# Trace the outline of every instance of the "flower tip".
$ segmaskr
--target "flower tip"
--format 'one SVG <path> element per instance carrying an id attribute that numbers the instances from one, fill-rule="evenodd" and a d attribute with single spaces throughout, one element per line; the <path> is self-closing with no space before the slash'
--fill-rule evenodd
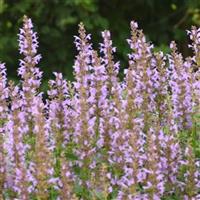
<path id="1" fill-rule="evenodd" d="M 24 15 L 23 18 L 24 23 L 25 22 L 29 19 L 27 15 Z"/>
<path id="2" fill-rule="evenodd" d="M 134 21 L 131 21 L 130 23 L 131 29 L 137 29 L 138 27 L 138 23 Z"/>
<path id="3" fill-rule="evenodd" d="M 174 49 L 176 51 L 177 50 L 177 46 L 175 41 L 171 41 L 170 45 L 170 49 Z"/>
<path id="4" fill-rule="evenodd" d="M 102 37 L 110 38 L 111 34 L 109 30 L 104 30 L 102 33 Z"/>
<path id="5" fill-rule="evenodd" d="M 85 32 L 85 27 L 83 22 L 80 22 L 78 25 L 80 32 L 82 30 L 83 31 L 84 30 Z"/>

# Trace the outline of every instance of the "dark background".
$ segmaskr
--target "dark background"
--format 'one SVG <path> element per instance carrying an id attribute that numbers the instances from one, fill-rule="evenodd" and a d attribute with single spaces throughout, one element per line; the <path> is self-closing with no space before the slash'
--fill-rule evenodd
<path id="1" fill-rule="evenodd" d="M 127 67 L 127 54 L 129 51 L 126 39 L 130 37 L 129 24 L 131 20 L 136 20 L 148 39 L 153 42 L 155 46 L 155 50 L 162 50 L 166 53 L 170 51 L 168 47 L 171 40 L 176 40 L 180 51 L 186 56 L 190 54 L 187 45 L 189 40 L 186 34 L 185 30 L 190 29 L 191 25 L 200 26 L 200 0 L 18 0 L 0 0 L 0 60 L 6 63 L 8 70 L 8 76 L 17 81 L 17 75 L 18 61 L 20 57 L 18 50 L 18 37 L 19 29 L 22 25 L 22 20 L 24 13 L 32 18 L 35 28 L 38 33 L 40 45 L 39 50 L 43 58 L 39 65 L 44 74 L 43 87 L 46 87 L 46 80 L 52 77 L 52 71 L 62 72 L 69 80 L 73 79 L 72 67 L 74 58 L 76 54 L 73 42 L 73 35 L 77 35 L 77 26 L 80 21 L 84 23 L 88 32 L 92 34 L 92 39 L 95 49 L 99 47 L 98 43 L 102 41 L 101 33 L 105 28 L 111 31 L 113 41 L 117 49 L 116 59 L 121 61 L 122 69 Z"/>

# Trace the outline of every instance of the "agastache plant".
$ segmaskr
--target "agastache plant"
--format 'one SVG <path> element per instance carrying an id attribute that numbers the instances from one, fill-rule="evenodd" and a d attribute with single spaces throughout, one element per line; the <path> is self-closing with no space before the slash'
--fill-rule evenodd
<path id="1" fill-rule="evenodd" d="M 186 129 L 191 127 L 192 125 L 192 110 L 193 106 L 192 97 L 192 87 L 190 79 L 190 70 L 188 69 L 191 65 L 189 61 L 184 62 L 181 54 L 177 52 L 176 42 L 172 42 L 170 45 L 171 49 L 172 49 L 172 53 L 169 57 L 169 70 L 171 70 L 169 84 L 171 88 L 172 94 L 173 111 L 174 119 L 175 119 L 179 129 L 186 128 Z"/>
<path id="2" fill-rule="evenodd" d="M 54 150 L 55 157 L 54 176 L 56 180 L 59 187 L 60 199 L 72 199 L 74 193 L 69 189 L 71 188 L 70 184 L 72 181 L 72 175 L 70 165 L 72 164 L 71 161 L 66 161 L 65 154 L 66 150 L 68 153 L 70 150 L 69 148 L 72 136 L 73 124 L 71 120 L 69 120 L 73 118 L 74 114 L 73 108 L 70 97 L 70 89 L 68 84 L 66 80 L 64 80 L 63 75 L 59 73 L 54 72 L 55 80 L 50 80 L 49 83 L 50 88 L 48 91 L 48 95 L 50 100 L 48 103 L 48 122 L 51 134 L 52 142 L 52 146 Z"/>
<path id="3" fill-rule="evenodd" d="M 185 178 L 184 184 L 185 182 L 184 189 L 184 200 L 194 199 L 198 199 L 200 196 L 200 195 L 198 192 L 200 188 L 200 160 L 195 160 L 194 151 L 193 153 L 192 148 L 189 144 L 188 146 L 185 150 L 185 162 L 184 164 L 186 168 L 186 170 L 184 174 L 184 180 Z"/>
<path id="4" fill-rule="evenodd" d="M 27 143 L 31 147 L 28 151 L 26 156 L 29 157 L 34 152 L 35 148 L 35 142 L 34 127 L 32 111 L 34 104 L 33 106 L 34 99 L 38 94 L 39 87 L 41 82 L 42 73 L 36 65 L 38 64 L 41 58 L 41 55 L 37 53 L 38 45 L 38 40 L 37 33 L 33 31 L 33 27 L 32 20 L 26 16 L 24 16 L 23 19 L 23 26 L 20 30 L 20 33 L 18 34 L 19 38 L 19 51 L 22 56 L 22 59 L 20 59 L 20 66 L 18 70 L 18 74 L 21 78 L 21 85 L 22 89 L 20 90 L 21 96 L 24 102 L 24 105 L 22 109 L 25 111 L 26 119 L 28 123 L 29 132 L 28 133 L 25 137 L 25 143 Z M 27 159 L 31 160 L 30 158 Z"/>
<path id="5" fill-rule="evenodd" d="M 20 54 L 22 54 L 24 59 L 20 59 L 20 67 L 18 71 L 18 75 L 22 78 L 22 88 L 27 105 L 28 109 L 30 105 L 33 97 L 37 92 L 38 87 L 39 89 L 42 74 L 36 66 L 39 62 L 41 58 L 41 54 L 37 54 L 38 42 L 37 33 L 33 31 L 33 27 L 32 20 L 26 16 L 24 16 L 23 21 L 23 27 L 20 31 L 19 36 L 19 48 Z"/>
<path id="6" fill-rule="evenodd" d="M 166 163 L 165 157 L 163 157 L 162 152 L 162 147 L 165 143 L 164 142 L 165 136 L 163 132 L 159 129 L 159 125 L 155 128 L 150 128 L 148 132 L 147 139 L 147 156 L 146 173 L 147 171 L 146 183 L 144 186 L 144 190 L 149 192 L 149 199 L 156 200 L 156 199 L 160 199 L 162 197 L 165 190 L 165 184 L 166 180 L 165 179 L 163 167 L 165 167 Z"/>
<path id="7" fill-rule="evenodd" d="M 92 57 L 92 64 L 93 68 L 92 69 L 94 70 L 91 83 L 91 93 L 92 91 L 94 96 L 93 101 L 94 101 L 93 106 L 95 117 L 96 115 L 95 125 L 94 130 L 95 128 L 95 142 L 97 147 L 97 151 L 96 166 L 95 171 L 92 176 L 92 184 L 95 185 L 95 192 L 103 193 L 103 197 L 108 195 L 108 189 L 109 183 L 107 175 L 108 171 L 107 165 L 106 163 L 107 159 L 105 158 L 109 155 L 107 155 L 108 140 L 109 136 L 107 135 L 106 134 L 108 129 L 107 116 L 107 112 L 105 111 L 108 107 L 108 101 L 107 97 L 108 93 L 107 86 L 107 80 L 108 78 L 104 64 L 102 64 L 101 60 L 97 52 L 93 50 Z M 98 177 L 102 176 L 102 173 L 104 173 L 104 177 L 97 182 Z"/>
<path id="8" fill-rule="evenodd" d="M 167 122 L 166 121 L 166 117 L 168 114 L 168 78 L 167 73 L 166 58 L 163 53 L 164 52 L 157 52 L 156 54 L 155 52 L 151 61 L 151 64 L 153 68 L 153 74 L 151 78 L 152 80 L 155 96 L 155 104 L 156 108 L 155 108 L 157 112 L 155 113 L 157 114 L 160 126 L 165 126 Z"/>
<path id="9" fill-rule="evenodd" d="M 200 199 L 200 161 L 199 147 L 200 132 L 199 119 L 200 75 L 199 71 L 200 55 L 200 34 L 199 28 L 193 27 L 188 33 L 192 42 L 189 46 L 193 51 L 193 56 L 185 58 L 178 52 L 175 41 L 170 43 L 171 53 L 167 56 L 161 51 L 157 52 L 146 38 L 142 30 L 138 29 L 138 24 L 133 20 L 130 25 L 131 36 L 128 42 L 131 51 L 128 55 L 128 66 L 119 80 L 120 63 L 115 61 L 116 48 L 113 44 L 110 31 L 106 30 L 102 32 L 103 40 L 98 51 L 92 47 L 91 34 L 87 34 L 83 23 L 79 24 L 79 36 L 75 36 L 75 44 L 77 51 L 73 68 L 75 79 L 71 82 L 66 80 L 61 72 L 54 72 L 55 79 L 49 81 L 49 88 L 45 98 L 40 91 L 42 73 L 37 66 L 41 58 L 37 51 L 38 47 L 37 33 L 33 31 L 32 20 L 24 15 L 23 26 L 19 35 L 19 49 L 22 56 L 18 71 L 21 81 L 17 85 L 10 80 L 8 85 L 5 64 L 0 63 L 0 199 L 41 200 L 53 199 L 60 200 L 100 200 L 162 200 L 172 199 L 195 200 Z"/>
<path id="10" fill-rule="evenodd" d="M 11 143 L 7 146 L 7 150 L 11 149 L 7 152 L 9 156 L 9 160 L 12 164 L 11 167 L 12 167 L 11 171 L 13 183 L 13 188 L 16 193 L 16 197 L 25 200 L 29 198 L 30 189 L 29 186 L 31 178 L 32 178 L 31 175 L 28 171 L 25 155 L 27 150 L 28 146 L 23 143 L 24 135 L 28 133 L 28 125 L 26 121 L 25 112 L 22 110 L 24 105 L 20 95 L 20 91 L 18 86 L 14 86 L 14 85 L 13 81 L 9 83 L 10 97 L 12 102 L 11 107 L 11 112 L 9 113 L 8 120 L 6 127 L 9 134 L 7 135 L 8 139 Z"/>
<path id="11" fill-rule="evenodd" d="M 111 185 L 108 190 L 112 192 L 115 187 L 122 187 L 124 180 L 123 172 L 124 162 L 125 164 L 124 156 L 124 152 L 127 146 L 126 139 L 124 121 L 124 115 L 123 103 L 122 99 L 123 89 L 122 85 L 119 81 L 118 75 L 119 71 L 119 62 L 114 62 L 114 54 L 116 51 L 116 47 L 113 47 L 111 37 L 111 32 L 107 30 L 102 32 L 103 42 L 101 45 L 100 50 L 103 54 L 102 57 L 102 63 L 105 67 L 107 78 L 106 84 L 107 86 L 107 110 L 105 119 L 108 123 L 104 124 L 107 130 L 107 133 L 105 143 L 105 148 L 107 151 L 107 158 L 111 167 L 111 169 L 107 176 L 110 179 Z M 124 132 L 124 137 L 123 135 Z"/>
<path id="12" fill-rule="evenodd" d="M 94 96 L 93 92 L 91 88 L 91 65 L 92 47 L 90 43 L 90 35 L 87 35 L 83 24 L 81 22 L 79 25 L 79 37 L 75 37 L 75 42 L 78 53 L 75 62 L 74 66 L 75 76 L 75 80 L 74 85 L 76 93 L 73 98 L 74 102 L 75 115 L 74 126 L 74 131 L 73 135 L 76 146 L 74 152 L 78 159 L 76 164 L 80 168 L 80 172 L 79 183 L 85 190 L 91 187 L 91 172 L 96 164 L 94 159 L 94 155 L 96 151 L 96 147 L 93 145 L 95 136 L 95 128 L 94 130 L 96 118 L 94 114 L 94 109 L 92 105 L 94 101 Z"/>
<path id="13" fill-rule="evenodd" d="M 45 105 L 42 101 L 42 99 L 41 94 L 33 99 L 33 103 L 32 110 L 34 127 L 33 132 L 35 135 L 35 149 L 33 157 L 33 175 L 35 180 L 33 184 L 35 186 L 36 190 L 36 196 L 40 199 L 47 199 L 48 197 L 48 190 L 50 179 L 53 175 L 52 157 L 51 146 L 49 146 L 49 131 L 48 124 L 45 117 Z"/>
<path id="14" fill-rule="evenodd" d="M 192 41 L 192 44 L 189 45 L 190 49 L 191 47 L 194 53 L 194 57 L 193 58 L 199 68 L 200 64 L 200 28 L 198 28 L 194 26 L 192 26 L 191 30 L 188 30 L 187 33 Z"/>
<path id="15" fill-rule="evenodd" d="M 191 66 L 193 73 L 193 77 L 192 82 L 194 94 L 193 95 L 193 102 L 196 104 L 195 109 L 196 107 L 195 112 L 197 109 L 197 113 L 199 109 L 200 100 L 199 102 L 200 96 L 200 61 L 200 28 L 198 28 L 194 26 L 191 27 L 193 28 L 189 31 L 187 31 L 188 34 L 192 42 L 193 43 L 188 45 L 193 51 L 194 55 L 192 58 L 192 68 Z"/>
<path id="16" fill-rule="evenodd" d="M 148 123 L 150 123 L 151 113 L 156 111 L 155 110 L 155 94 L 153 90 L 153 82 L 152 78 L 153 74 L 153 69 L 151 65 L 153 45 L 146 41 L 146 39 L 142 31 L 138 29 L 138 26 L 136 22 L 132 21 L 130 25 L 131 29 L 131 38 L 127 40 L 130 47 L 132 51 L 133 52 L 129 54 L 129 62 L 130 64 L 134 70 L 133 79 L 134 77 L 135 88 L 133 89 L 136 97 L 135 98 L 135 106 L 137 106 L 140 117 L 143 118 L 144 122 L 144 131 L 146 132 L 148 129 Z"/>
<path id="17" fill-rule="evenodd" d="M 6 177 L 6 168 L 5 151 L 4 147 L 5 135 L 5 126 L 4 126 L 7 120 L 8 108 L 8 104 L 6 103 L 8 96 L 7 80 L 6 73 L 5 63 L 0 63 L 0 191 L 3 191 L 4 189 Z M 0 192 L 0 199 L 4 197 L 2 197 L 2 192 Z"/>

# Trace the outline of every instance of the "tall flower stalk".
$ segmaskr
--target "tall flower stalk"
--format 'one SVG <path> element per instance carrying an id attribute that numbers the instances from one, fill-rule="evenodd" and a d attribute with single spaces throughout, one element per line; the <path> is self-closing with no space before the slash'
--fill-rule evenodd
<path id="1" fill-rule="evenodd" d="M 123 182 L 122 178 L 123 170 L 124 162 L 125 162 L 123 154 L 126 147 L 126 143 L 125 142 L 126 138 L 123 134 L 125 130 L 123 124 L 124 121 L 123 116 L 124 112 L 122 99 L 123 89 L 122 85 L 119 80 L 118 76 L 119 72 L 119 62 L 114 62 L 114 53 L 116 52 L 116 48 L 112 44 L 111 35 L 110 31 L 106 30 L 102 32 L 103 42 L 100 47 L 100 52 L 103 53 L 102 58 L 102 63 L 105 67 L 107 78 L 106 82 L 107 92 L 107 107 L 106 114 L 104 118 L 105 122 L 105 130 L 106 130 L 104 146 L 107 154 L 105 157 L 107 162 L 111 166 L 108 175 L 111 184 L 108 190 L 111 192 L 117 188 L 122 186 Z"/>
<path id="2" fill-rule="evenodd" d="M 166 120 L 166 116 L 168 116 L 168 103 L 169 99 L 168 95 L 169 95 L 168 89 L 169 85 L 169 78 L 167 73 L 167 69 L 166 62 L 167 60 L 162 51 L 157 53 L 154 53 L 151 63 L 153 70 L 152 77 L 151 77 L 155 95 L 155 112 L 157 115 L 157 116 L 160 126 L 166 126 L 167 122 Z"/>
<path id="3" fill-rule="evenodd" d="M 36 189 L 35 190 L 35 194 L 37 198 L 42 200 L 44 199 L 48 199 L 48 189 L 50 185 L 50 179 L 53 175 L 52 158 L 51 146 L 49 146 L 49 129 L 47 121 L 45 117 L 45 106 L 43 102 L 42 101 L 42 96 L 38 96 L 34 98 L 32 109 L 33 121 L 34 125 L 33 132 L 35 135 L 35 151 L 33 157 L 33 174 L 35 181 L 34 185 Z"/>
<path id="4" fill-rule="evenodd" d="M 131 38 L 127 40 L 132 51 L 133 52 L 129 54 L 129 62 L 133 69 L 134 70 L 133 77 L 135 84 L 135 88 L 133 88 L 135 96 L 134 103 L 137 108 L 138 112 L 138 113 L 142 119 L 143 117 L 144 123 L 144 132 L 148 131 L 150 121 L 152 120 L 151 117 L 152 112 L 155 112 L 155 94 L 153 90 L 153 82 L 152 78 L 153 74 L 153 70 L 151 60 L 152 62 L 152 51 L 153 45 L 146 41 L 146 39 L 142 31 L 138 29 L 138 25 L 136 22 L 132 21 L 130 25 L 131 27 Z"/>
<path id="5" fill-rule="evenodd" d="M 29 131 L 26 135 L 24 140 L 26 144 L 30 145 L 29 149 L 26 153 L 26 157 L 27 161 L 31 164 L 32 163 L 31 158 L 32 160 L 31 155 L 34 153 L 35 149 L 35 140 L 36 136 L 34 134 L 34 126 L 35 126 L 33 118 L 34 117 L 32 111 L 33 111 L 33 107 L 34 99 L 38 94 L 38 92 L 41 82 L 42 73 L 36 65 L 38 64 L 41 58 L 41 55 L 37 53 L 38 44 L 38 40 L 37 33 L 33 31 L 33 27 L 32 20 L 26 16 L 24 16 L 23 19 L 23 26 L 20 30 L 20 33 L 18 34 L 19 38 L 19 50 L 20 54 L 24 57 L 20 60 L 20 66 L 18 70 L 18 74 L 21 78 L 21 85 L 22 89 L 21 90 L 20 89 L 21 97 L 24 103 L 23 108 L 22 108 L 25 113 L 25 117 L 28 124 Z"/>
<path id="6" fill-rule="evenodd" d="M 108 78 L 104 64 L 102 64 L 101 59 L 96 51 L 92 51 L 92 69 L 93 71 L 91 85 L 91 92 L 94 96 L 93 100 L 93 104 L 94 114 L 96 117 L 94 129 L 95 133 L 95 143 L 97 150 L 96 161 L 95 172 L 93 172 L 92 177 L 92 183 L 94 186 L 94 196 L 95 196 L 97 192 L 98 192 L 104 196 L 105 199 L 108 194 L 109 183 L 107 175 L 108 171 L 106 156 L 107 158 L 107 147 L 106 145 L 108 140 L 107 131 L 108 126 L 106 125 L 108 124 L 106 120 L 107 114 L 105 111 L 108 107 L 108 99 L 107 80 Z M 99 176 L 103 177 L 98 181 L 97 182 Z"/>
<path id="7" fill-rule="evenodd" d="M 74 102 L 75 115 L 74 126 L 74 131 L 73 136 L 76 147 L 74 150 L 74 152 L 78 159 L 76 164 L 81 170 L 78 179 L 80 185 L 85 189 L 83 190 L 88 190 L 91 186 L 91 173 L 96 164 L 94 157 L 96 150 L 94 143 L 95 139 L 95 122 L 96 118 L 94 115 L 94 110 L 92 106 L 94 100 L 94 96 L 93 92 L 91 88 L 91 64 L 92 48 L 89 42 L 90 38 L 90 35 L 87 35 L 83 24 L 81 22 L 79 25 L 79 37 L 75 37 L 75 42 L 78 53 L 74 66 L 75 76 L 75 80 L 74 85 L 76 93 L 73 98 Z"/>
<path id="8" fill-rule="evenodd" d="M 20 31 L 19 36 L 19 48 L 20 54 L 22 54 L 24 59 L 20 59 L 20 67 L 18 70 L 18 74 L 22 79 L 22 89 L 24 98 L 27 105 L 27 112 L 30 107 L 32 102 L 33 97 L 37 94 L 37 91 L 39 87 L 40 86 L 42 73 L 36 66 L 39 62 L 41 58 L 41 54 L 37 54 L 38 42 L 37 33 L 33 31 L 33 27 L 32 20 L 26 16 L 24 16 L 23 21 L 23 27 Z"/>
<path id="9" fill-rule="evenodd" d="M 193 109 L 192 111 L 193 106 L 192 97 L 192 87 L 190 79 L 190 72 L 188 68 L 189 66 L 190 68 L 190 64 L 191 63 L 187 62 L 184 63 L 182 55 L 179 53 L 177 53 L 177 48 L 175 42 L 172 42 L 170 46 L 172 50 L 172 54 L 169 57 L 170 66 L 171 74 L 170 82 L 169 82 L 172 92 L 172 99 L 173 107 L 174 119 L 175 119 L 179 129 L 186 128 L 191 128 L 192 124 L 192 115 Z"/>
<path id="10" fill-rule="evenodd" d="M 184 184 L 185 182 L 184 189 L 184 197 L 182 197 L 186 200 L 193 199 L 197 199 L 200 197 L 199 193 L 200 185 L 200 160 L 195 160 L 195 156 L 192 148 L 189 144 L 188 146 L 185 150 L 185 163 L 184 163 L 186 170 L 184 174 Z"/>
<path id="11" fill-rule="evenodd" d="M 63 74 L 54 72 L 55 80 L 50 80 L 49 83 L 50 88 L 48 91 L 48 95 L 50 100 L 48 103 L 48 122 L 50 130 L 50 134 L 53 141 L 52 141 L 55 146 L 54 149 L 55 160 L 54 169 L 55 174 L 54 175 L 55 178 L 59 187 L 59 193 L 61 197 L 59 198 L 63 199 L 70 199 L 74 198 L 72 189 L 73 183 L 72 178 L 73 176 L 71 168 L 72 164 L 70 160 L 66 161 L 66 155 L 65 157 L 66 152 L 71 153 L 70 149 L 72 137 L 73 124 L 72 121 L 74 113 L 72 103 L 70 97 L 70 91 L 66 80 L 63 79 Z"/>
<path id="12" fill-rule="evenodd" d="M 9 91 L 10 89 L 10 97 L 12 102 L 11 107 L 11 112 L 8 117 L 7 128 L 7 132 L 9 132 L 8 136 L 7 136 L 10 141 L 12 141 L 11 145 L 13 146 L 9 147 L 7 145 L 7 150 L 11 148 L 12 149 L 7 152 L 10 158 L 11 165 L 12 163 L 13 188 L 16 193 L 16 197 L 25 200 L 29 198 L 29 194 L 31 190 L 29 187 L 32 176 L 28 170 L 26 161 L 25 156 L 28 146 L 24 144 L 24 136 L 29 133 L 28 132 L 28 124 L 27 124 L 24 111 L 22 111 L 24 104 L 23 106 L 23 101 L 21 100 L 20 91 L 18 86 L 14 86 L 14 83 L 10 82 Z"/>
<path id="13" fill-rule="evenodd" d="M 26 104 L 26 106 L 24 106 L 24 110 L 25 108 L 27 113 L 27 118 L 30 122 L 30 135 L 32 131 L 31 122 L 31 108 L 33 101 L 34 96 L 37 94 L 40 85 L 42 73 L 36 66 L 39 62 L 41 58 L 41 54 L 37 54 L 38 43 L 38 40 L 37 33 L 33 31 L 33 27 L 32 20 L 26 16 L 24 16 L 23 19 L 23 28 L 20 29 L 19 38 L 19 51 L 23 56 L 23 57 L 20 61 L 20 66 L 18 70 L 18 75 L 21 77 L 22 89 L 23 98 Z"/>
<path id="14" fill-rule="evenodd" d="M 5 141 L 5 124 L 7 120 L 8 108 L 7 101 L 6 103 L 9 94 L 8 93 L 7 83 L 6 70 L 5 65 L 2 63 L 0 63 L 0 199 L 3 198 L 2 194 L 5 186 L 6 178 L 6 162 L 4 145 Z"/>

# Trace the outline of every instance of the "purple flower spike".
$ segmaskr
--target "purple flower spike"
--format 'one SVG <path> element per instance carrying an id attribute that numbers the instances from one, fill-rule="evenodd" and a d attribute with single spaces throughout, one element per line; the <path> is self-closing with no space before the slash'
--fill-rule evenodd
<path id="1" fill-rule="evenodd" d="M 5 185 L 6 177 L 6 168 L 5 151 L 4 147 L 5 137 L 5 123 L 7 119 L 8 115 L 8 106 L 6 100 L 7 102 L 8 94 L 7 82 L 6 71 L 5 65 L 2 63 L 0 63 L 0 191 L 3 191 Z M 1 199 L 1 194 L 0 197 Z"/>
<path id="2" fill-rule="evenodd" d="M 41 58 L 41 54 L 37 54 L 38 42 L 37 33 L 33 31 L 33 25 L 31 19 L 26 16 L 24 16 L 23 20 L 24 24 L 22 29 L 20 29 L 19 38 L 19 46 L 20 52 L 24 57 L 24 58 L 20 60 L 20 67 L 18 70 L 18 74 L 22 79 L 22 87 L 24 95 L 25 100 L 26 98 L 27 104 L 30 104 L 31 99 L 34 94 L 36 94 L 38 88 L 39 88 L 41 81 L 42 74 L 36 66 L 39 62 Z"/>

